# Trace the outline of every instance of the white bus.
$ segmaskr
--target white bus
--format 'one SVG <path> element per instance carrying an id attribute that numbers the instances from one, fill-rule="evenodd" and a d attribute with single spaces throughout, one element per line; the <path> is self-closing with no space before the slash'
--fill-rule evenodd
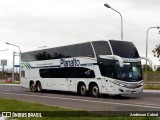
<path id="1" fill-rule="evenodd" d="M 136 48 L 132 42 L 113 40 L 107 41 L 95 41 L 65 46 L 59 47 L 40 50 L 25 52 L 21 54 L 21 82 L 22 86 L 28 88 L 33 92 L 40 92 L 43 90 L 49 90 L 70 91 L 79 93 L 81 95 L 87 95 L 88 93 L 93 96 L 97 96 L 101 94 L 118 95 L 137 93 L 143 92 L 143 83 L 142 72 L 141 59 Z"/>

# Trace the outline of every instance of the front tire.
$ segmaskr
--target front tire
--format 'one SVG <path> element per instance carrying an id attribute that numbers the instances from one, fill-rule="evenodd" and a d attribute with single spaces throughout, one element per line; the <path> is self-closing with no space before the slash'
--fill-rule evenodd
<path id="1" fill-rule="evenodd" d="M 93 97 L 99 97 L 99 89 L 98 85 L 94 84 L 93 84 L 91 88 L 91 93 Z"/>
<path id="2" fill-rule="evenodd" d="M 42 92 L 42 86 L 40 82 L 38 82 L 36 86 L 37 93 L 38 92 Z"/>

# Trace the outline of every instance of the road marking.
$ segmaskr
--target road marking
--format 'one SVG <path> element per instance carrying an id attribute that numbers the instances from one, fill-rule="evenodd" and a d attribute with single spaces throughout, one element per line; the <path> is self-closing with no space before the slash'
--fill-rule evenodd
<path id="1" fill-rule="evenodd" d="M 2 94 L 10 94 L 20 96 L 30 96 L 42 98 L 57 99 L 64 100 L 79 101 L 85 102 L 98 103 L 108 104 L 119 105 L 130 106 L 139 107 L 152 108 L 156 108 L 160 109 L 160 106 L 156 106 L 155 104 L 155 106 L 153 105 L 139 104 L 134 104 L 120 103 L 116 102 L 118 103 L 114 102 L 110 102 L 100 101 L 87 100 L 81 99 L 67 98 L 55 97 L 45 96 L 33 95 L 29 94 L 31 95 L 26 94 L 22 94 L 12 93 L 8 93 L 0 92 Z"/>
<path id="2" fill-rule="evenodd" d="M 4 92 L 9 92 L 11 90 L 1 90 Z"/>

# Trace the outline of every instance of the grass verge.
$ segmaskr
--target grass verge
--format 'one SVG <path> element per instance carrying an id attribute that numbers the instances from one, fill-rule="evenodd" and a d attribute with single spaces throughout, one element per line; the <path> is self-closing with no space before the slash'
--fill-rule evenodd
<path id="1" fill-rule="evenodd" d="M 144 89 L 153 90 L 160 90 L 160 86 L 156 85 L 146 85 L 145 84 Z"/>
<path id="2" fill-rule="evenodd" d="M 12 82 L 8 82 L 0 81 L 0 84 L 20 84 L 19 81 Z"/>
<path id="3" fill-rule="evenodd" d="M 154 117 L 113 117 L 100 117 L 98 114 L 97 117 L 93 117 L 91 116 L 94 114 L 87 112 L 88 111 L 83 111 L 84 116 L 88 115 L 92 117 L 90 117 L 83 117 L 83 115 L 80 117 L 63 117 L 70 112 L 73 112 L 75 114 L 77 112 L 78 115 L 79 113 L 79 111 L 76 111 L 69 109 L 62 108 L 58 107 L 54 107 L 40 104 L 35 103 L 25 102 L 14 100 L 7 99 L 1 98 L 0 99 L 0 114 L 5 111 L 12 112 L 17 112 L 21 113 L 30 112 L 38 112 L 38 111 L 42 112 L 42 113 L 47 111 L 48 112 L 52 113 L 52 115 L 56 113 L 59 113 L 60 115 L 60 117 L 48 117 L 36 118 L 32 118 L 34 120 L 52 120 L 50 119 L 57 120 L 136 120 L 158 120 L 158 118 Z M 31 118 L 24 117 L 25 118 L 19 118 L 21 117 L 16 118 L 12 117 L 14 118 L 7 118 L 10 120 L 31 120 Z M 93 114 L 91 115 L 89 114 Z M 64 112 L 65 111 L 67 112 Z"/>

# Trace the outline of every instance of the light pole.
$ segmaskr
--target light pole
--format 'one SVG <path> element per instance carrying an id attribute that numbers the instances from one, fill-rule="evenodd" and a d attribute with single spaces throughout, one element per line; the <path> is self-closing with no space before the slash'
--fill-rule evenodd
<path id="1" fill-rule="evenodd" d="M 146 38 L 146 69 L 145 67 L 146 75 L 146 84 L 147 82 L 147 59 L 148 55 L 147 57 L 148 53 L 148 34 L 149 30 L 154 28 L 159 29 L 160 29 L 160 26 L 156 26 L 154 27 L 150 27 L 147 29 Z"/>
<path id="2" fill-rule="evenodd" d="M 119 14 L 121 18 L 121 40 L 123 40 L 123 19 L 121 13 L 116 10 L 106 3 L 105 2 L 104 6 L 113 10 Z"/>
<path id="3" fill-rule="evenodd" d="M 21 51 L 20 47 L 14 44 L 13 44 L 6 42 L 6 44 L 11 45 L 17 47 L 18 47 L 19 51 L 19 79 L 20 81 L 21 73 L 20 63 L 21 61 Z M 12 70 L 13 68 L 12 73 L 12 79 L 14 82 L 14 62 L 15 52 L 13 52 L 13 66 Z"/>
<path id="4" fill-rule="evenodd" d="M 3 80 L 4 68 L 4 63 L 2 66 L 2 78 Z M 3 49 L 5 50 L 0 50 L 0 51 L 4 52 L 2 51 L 7 51 L 9 49 Z"/>
<path id="5" fill-rule="evenodd" d="M 13 44 L 6 42 L 6 44 L 18 47 L 19 51 L 20 55 L 21 53 L 20 47 L 14 44 Z"/>

